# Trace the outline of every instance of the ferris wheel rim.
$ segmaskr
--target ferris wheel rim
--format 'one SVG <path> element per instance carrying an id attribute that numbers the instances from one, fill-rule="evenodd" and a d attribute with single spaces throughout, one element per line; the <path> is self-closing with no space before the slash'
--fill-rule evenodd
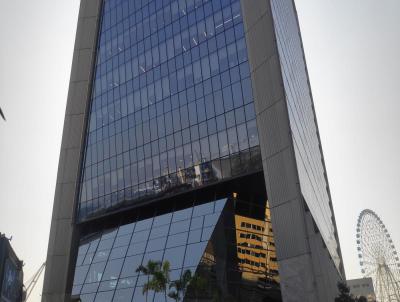
<path id="1" fill-rule="evenodd" d="M 400 261 L 394 243 L 388 230 L 380 217 L 373 210 L 365 209 L 359 215 L 357 221 L 356 235 L 357 249 L 361 271 L 364 277 L 372 277 L 377 294 L 378 300 L 382 302 L 389 301 L 396 301 L 400 302 L 400 292 L 399 288 L 400 280 Z M 398 300 L 389 300 L 384 297 L 394 296 Z"/>

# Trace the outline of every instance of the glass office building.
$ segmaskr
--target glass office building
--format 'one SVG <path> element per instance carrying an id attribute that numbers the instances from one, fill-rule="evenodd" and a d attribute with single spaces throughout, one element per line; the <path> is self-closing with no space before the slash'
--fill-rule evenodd
<path id="1" fill-rule="evenodd" d="M 82 0 L 67 107 L 42 300 L 51 301 L 111 302 L 116 301 L 287 301 L 324 301 L 334 297 L 336 284 L 344 275 L 329 189 L 294 4 L 292 0 Z M 137 270 L 150 262 L 169 263 L 169 279 L 164 288 L 146 290 L 152 277 Z M 169 282 L 181 280 L 189 271 L 192 279 L 178 296 L 170 296 Z"/>
<path id="2" fill-rule="evenodd" d="M 273 236 L 271 232 L 268 216 L 262 214 L 265 209 L 265 204 L 253 205 L 237 200 L 220 199 L 213 202 L 198 204 L 182 203 L 174 204 L 162 214 L 156 214 L 158 209 L 139 216 L 131 223 L 119 225 L 113 228 L 106 228 L 82 238 L 79 248 L 72 292 L 73 297 L 79 297 L 83 301 L 176 301 L 168 296 L 168 288 L 159 292 L 152 290 L 144 293 L 143 288 L 149 278 L 135 270 L 142 264 L 147 264 L 149 260 L 170 263 L 170 280 L 179 280 L 184 272 L 189 270 L 192 274 L 206 280 L 201 292 L 197 293 L 188 290 L 186 301 L 197 299 L 212 301 L 217 297 L 221 302 L 231 298 L 247 302 L 249 296 L 253 296 L 253 301 L 280 301 L 279 280 L 276 264 L 276 256 L 271 245 Z"/>
<path id="3" fill-rule="evenodd" d="M 92 96 L 79 204 L 79 218 L 83 219 L 148 198 L 153 198 L 197 187 L 259 169 L 260 153 L 243 23 L 241 14 L 240 1 L 105 1 L 102 11 Z"/>

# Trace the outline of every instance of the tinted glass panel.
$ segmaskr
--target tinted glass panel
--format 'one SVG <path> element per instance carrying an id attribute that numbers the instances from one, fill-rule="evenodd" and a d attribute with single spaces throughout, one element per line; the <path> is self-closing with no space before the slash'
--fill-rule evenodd
<path id="1" fill-rule="evenodd" d="M 250 148 L 258 149 L 258 137 L 255 119 L 245 39 L 239 0 L 213 1 L 206 0 L 172 1 L 106 0 L 103 5 L 88 122 L 78 212 L 81 220 L 145 198 L 152 198 L 182 191 L 231 177 L 234 163 L 228 157 L 235 157 L 243 169 L 236 169 L 237 174 L 261 169 L 261 165 L 245 164 L 251 161 L 260 161 L 260 152 L 254 152 Z"/>
<path id="2" fill-rule="evenodd" d="M 115 301 L 120 301 L 127 297 L 134 295 L 134 289 L 139 290 L 138 299 L 142 299 L 141 288 L 147 281 L 147 277 L 136 271 L 141 264 L 146 265 L 149 260 L 156 261 L 170 261 L 171 276 L 179 279 L 183 266 L 194 270 L 202 257 L 208 240 L 209 240 L 221 214 L 221 210 L 226 203 L 226 198 L 214 202 L 175 211 L 148 219 L 140 220 L 130 224 L 120 226 L 112 233 L 124 235 L 115 238 L 110 246 L 111 250 L 101 250 L 105 245 L 95 244 L 96 248 L 91 249 L 95 255 L 104 254 L 102 262 L 96 262 L 96 256 L 88 258 L 88 264 L 76 263 L 73 292 L 74 296 L 91 300 L 91 295 L 86 298 L 85 294 L 99 292 L 95 299 L 103 302 L 113 296 Z M 99 233 L 90 234 L 82 240 L 80 247 L 81 257 L 87 257 L 84 253 L 89 254 L 89 246 L 100 238 L 107 238 L 111 235 L 107 229 Z M 129 245 L 119 246 L 128 242 L 125 237 L 131 239 Z M 191 225 L 195 226 L 195 230 L 188 232 Z M 203 221 L 207 221 L 207 226 L 204 226 Z M 136 228 L 129 227 L 136 224 Z M 137 228 L 141 231 L 136 232 Z"/>
<path id="3" fill-rule="evenodd" d="M 192 225 L 194 221 L 201 221 L 195 229 L 144 241 L 139 244 L 145 243 L 139 254 L 114 260 L 110 259 L 101 263 L 91 263 L 85 266 L 77 263 L 73 291 L 74 297 L 83 299 L 92 299 L 94 293 L 97 300 L 104 301 L 113 297 L 114 301 L 136 301 L 149 301 L 154 302 L 165 301 L 165 295 L 149 291 L 147 296 L 142 294 L 143 286 L 149 281 L 148 276 L 136 271 L 140 265 L 146 266 L 149 260 L 156 261 L 168 261 L 170 265 L 170 280 L 178 280 L 188 271 L 197 278 L 202 289 L 197 291 L 192 287 L 187 288 L 185 301 L 215 301 L 215 295 L 219 295 L 220 301 L 250 301 L 254 302 L 271 301 L 281 301 L 280 292 L 280 282 L 273 234 L 268 203 L 264 201 L 248 203 L 239 200 L 229 201 L 223 199 L 218 201 L 190 207 L 190 217 L 185 216 L 186 220 L 171 222 L 162 226 L 170 227 L 174 224 L 181 224 L 187 221 Z M 101 232 L 86 239 L 82 239 L 81 246 L 97 240 L 96 236 L 101 237 Z M 151 233 L 160 226 L 153 226 L 149 231 Z M 194 208 L 203 210 L 203 215 L 198 211 L 193 211 Z M 175 212 L 171 211 L 169 217 L 173 216 L 180 211 Z M 160 216 L 155 216 L 153 221 L 157 221 Z M 121 225 L 118 229 L 125 229 L 125 225 Z M 87 275 L 86 280 L 82 275 Z M 136 244 L 132 241 L 131 246 Z M 209 209 L 213 209 L 211 214 Z"/>

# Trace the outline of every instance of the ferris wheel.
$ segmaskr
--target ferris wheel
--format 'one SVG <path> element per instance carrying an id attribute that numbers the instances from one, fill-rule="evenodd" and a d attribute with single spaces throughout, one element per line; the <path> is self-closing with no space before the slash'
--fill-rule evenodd
<path id="1" fill-rule="evenodd" d="M 390 235 L 384 224 L 377 214 L 371 210 L 366 209 L 361 212 L 358 219 L 357 228 L 357 246 L 361 269 L 364 277 L 372 277 L 374 283 L 374 287 L 378 302 L 400 302 L 400 264 L 398 255 Z"/>

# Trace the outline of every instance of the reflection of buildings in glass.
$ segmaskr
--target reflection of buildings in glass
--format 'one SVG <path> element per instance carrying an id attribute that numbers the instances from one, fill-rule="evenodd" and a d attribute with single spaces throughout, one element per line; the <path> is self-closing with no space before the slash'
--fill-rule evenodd
<path id="1" fill-rule="evenodd" d="M 193 167 L 184 168 L 180 165 L 178 165 L 177 173 L 162 176 L 154 180 L 149 187 L 144 189 L 139 192 L 133 190 L 131 195 L 127 197 L 129 200 L 139 198 L 137 197 L 150 198 L 154 198 L 158 196 L 165 196 L 172 193 L 176 193 L 214 183 L 220 180 L 240 175 L 246 173 L 261 170 L 259 148 L 255 146 L 255 148 L 233 154 L 231 156 L 209 161 L 196 162 Z"/>
<path id="2" fill-rule="evenodd" d="M 120 192 L 125 199 L 112 205 L 112 201 L 105 202 L 103 207 L 89 209 L 84 207 L 80 208 L 90 217 L 94 217 L 100 213 L 111 212 L 118 208 L 130 203 L 134 200 L 147 199 L 145 200 L 178 193 L 183 192 L 189 189 L 194 189 L 206 185 L 215 183 L 220 180 L 242 175 L 242 174 L 261 170 L 260 155 L 260 151 L 258 146 L 239 152 L 230 156 L 208 161 L 196 162 L 194 166 L 186 168 L 178 167 L 176 173 L 169 174 L 158 177 L 142 186 L 131 188 L 127 188 L 124 192 Z"/>
<path id="3" fill-rule="evenodd" d="M 237 232 L 242 232 L 241 223 L 251 222 L 256 232 L 250 230 L 249 234 L 256 234 L 261 237 L 260 242 L 273 242 L 269 239 L 263 238 L 265 233 L 270 239 L 268 217 L 257 219 L 234 214 L 241 212 L 260 213 L 260 205 L 225 198 L 216 201 L 204 203 L 193 202 L 191 206 L 181 208 L 179 202 L 166 208 L 162 215 L 157 214 L 161 210 L 153 206 L 146 215 L 126 224 L 114 226 L 84 237 L 80 244 L 75 272 L 73 292 L 74 299 L 80 297 L 84 302 L 91 301 L 93 297 L 116 296 L 125 301 L 144 301 L 142 290 L 145 277 L 135 271 L 140 264 L 146 265 L 148 260 L 169 261 L 171 266 L 171 280 L 176 280 L 184 271 L 189 270 L 204 283 L 204 288 L 189 290 L 185 300 L 201 298 L 205 301 L 211 301 L 216 295 L 221 299 L 235 299 L 232 301 L 280 301 L 279 284 L 270 277 L 273 266 L 264 258 L 265 265 L 253 265 L 252 269 L 244 268 L 237 253 L 238 243 Z M 258 249 L 268 257 L 272 255 L 265 244 Z M 160 296 L 154 302 L 165 301 Z M 264 227 L 269 229 L 263 231 Z"/>
<path id="4" fill-rule="evenodd" d="M 255 218 L 238 215 L 235 215 L 236 234 L 237 246 L 237 253 L 239 261 L 239 267 L 242 272 L 242 277 L 247 280 L 252 281 L 258 281 L 266 286 L 270 285 L 272 283 L 279 283 L 278 265 L 277 262 L 273 232 L 271 223 L 269 206 L 267 206 L 265 212 L 265 220 L 255 219 Z"/>
<path id="5" fill-rule="evenodd" d="M 155 207 L 151 207 L 150 214 L 129 223 L 106 229 L 84 237 L 81 241 L 76 262 L 76 266 L 72 292 L 74 298 L 80 298 L 83 302 L 92 301 L 98 291 L 97 301 L 112 301 L 105 297 L 119 297 L 116 301 L 146 301 L 142 288 L 146 280 L 145 276 L 139 274 L 136 270 L 140 264 L 146 265 L 149 260 L 158 261 L 169 261 L 171 266 L 170 279 L 175 280 L 179 279 L 181 272 L 188 269 L 195 273 L 202 257 L 208 259 L 210 264 L 215 264 L 214 256 L 206 252 L 207 243 L 210 239 L 225 207 L 227 199 L 222 199 L 216 201 L 194 205 L 176 210 L 176 205 L 171 204 L 167 212 L 161 215 L 155 214 L 160 210 Z M 156 301 L 165 301 L 160 296 Z"/>
<path id="6" fill-rule="evenodd" d="M 0 302 L 17 302 L 21 301 L 23 281 L 22 261 L 18 260 L 18 259 L 10 244 L 8 239 L 4 235 L 0 234 Z"/>
<path id="7" fill-rule="evenodd" d="M 201 260 L 201 264 L 206 266 L 210 267 L 213 265 L 215 265 L 216 261 L 215 252 L 213 246 L 211 242 L 210 241 L 207 245 L 204 253 Z"/>
<path id="8" fill-rule="evenodd" d="M 336 293 L 336 280 L 341 278 L 340 257 L 329 193 L 299 33 L 293 0 L 262 1 L 262 12 L 248 1 L 230 0 L 195 1 L 81 0 L 80 21 L 76 41 L 85 41 L 76 45 L 60 162 L 54 206 L 54 211 L 43 295 L 43 300 L 50 301 L 56 294 L 62 302 L 71 294 L 70 281 L 77 252 L 75 248 L 89 233 L 100 233 L 104 230 L 130 223 L 154 209 L 156 217 L 167 208 L 185 207 L 230 196 L 235 191 L 252 205 L 245 209 L 232 209 L 220 219 L 228 226 L 218 228 L 210 241 L 208 237 L 209 225 L 203 230 L 207 236 L 193 239 L 202 246 L 209 242 L 204 259 L 214 271 L 219 288 L 227 288 L 224 293 L 234 292 L 243 301 L 249 301 L 247 294 L 258 291 L 251 301 L 280 300 L 280 294 L 267 297 L 275 288 L 268 290 L 259 284 L 265 274 L 265 281 L 284 282 L 283 297 L 291 297 L 293 288 L 302 301 L 331 301 Z M 114 294 L 115 288 L 97 288 L 88 281 L 99 280 L 99 275 L 88 280 L 75 280 L 75 291 L 87 296 L 85 302 L 99 302 Z M 278 278 L 275 273 L 274 239 L 270 241 L 269 222 L 263 225 L 256 220 L 265 221 L 265 202 L 268 198 L 272 211 L 277 211 L 275 233 L 281 270 Z M 321 246 L 311 245 L 315 250 L 303 250 L 315 233 L 306 226 L 307 218 L 314 219 L 330 254 Z M 323 277 L 313 270 L 314 255 L 321 255 L 328 267 Z M 90 253 L 85 263 L 76 261 L 76 272 L 93 265 L 94 272 L 101 269 L 100 264 L 92 262 Z M 122 265 L 120 259 L 137 256 L 123 253 L 122 246 L 116 246 L 114 264 Z M 141 239 L 132 234 L 133 249 L 145 248 Z M 313 287 L 302 286 L 304 274 L 309 274 Z M 171 252 L 166 259 L 177 260 L 181 254 Z M 98 256 L 105 261 L 106 252 L 99 250 Z M 63 257 L 54 253 L 64 246 Z M 284 225 L 292 217 L 299 217 L 291 224 Z M 120 275 L 123 285 L 131 282 Z M 304 212 L 304 200 L 311 211 Z M 181 234 L 187 232 L 184 225 L 180 227 Z M 237 227 L 246 237 L 236 233 Z M 192 236 L 200 236 L 197 228 Z M 178 239 L 186 235 L 172 234 Z M 59 283 L 50 282 L 58 277 Z"/>
<path id="9" fill-rule="evenodd" d="M 207 288 L 201 298 L 206 299 L 217 296 L 223 301 L 255 301 L 282 301 L 280 290 L 280 282 L 275 252 L 273 236 L 270 223 L 269 208 L 265 208 L 266 203 L 248 202 L 236 198 L 229 199 L 226 207 L 208 243 L 196 272 L 199 277 L 207 281 Z M 193 297 L 193 293 L 189 293 L 189 297 Z M 260 214 L 264 208 L 264 215 Z"/>
<path id="10" fill-rule="evenodd" d="M 9 259 L 7 259 L 5 263 L 4 274 L 3 278 L 2 295 L 3 297 L 8 299 L 8 301 L 13 302 L 17 302 L 20 295 L 20 287 L 19 272 L 15 264 Z"/>

